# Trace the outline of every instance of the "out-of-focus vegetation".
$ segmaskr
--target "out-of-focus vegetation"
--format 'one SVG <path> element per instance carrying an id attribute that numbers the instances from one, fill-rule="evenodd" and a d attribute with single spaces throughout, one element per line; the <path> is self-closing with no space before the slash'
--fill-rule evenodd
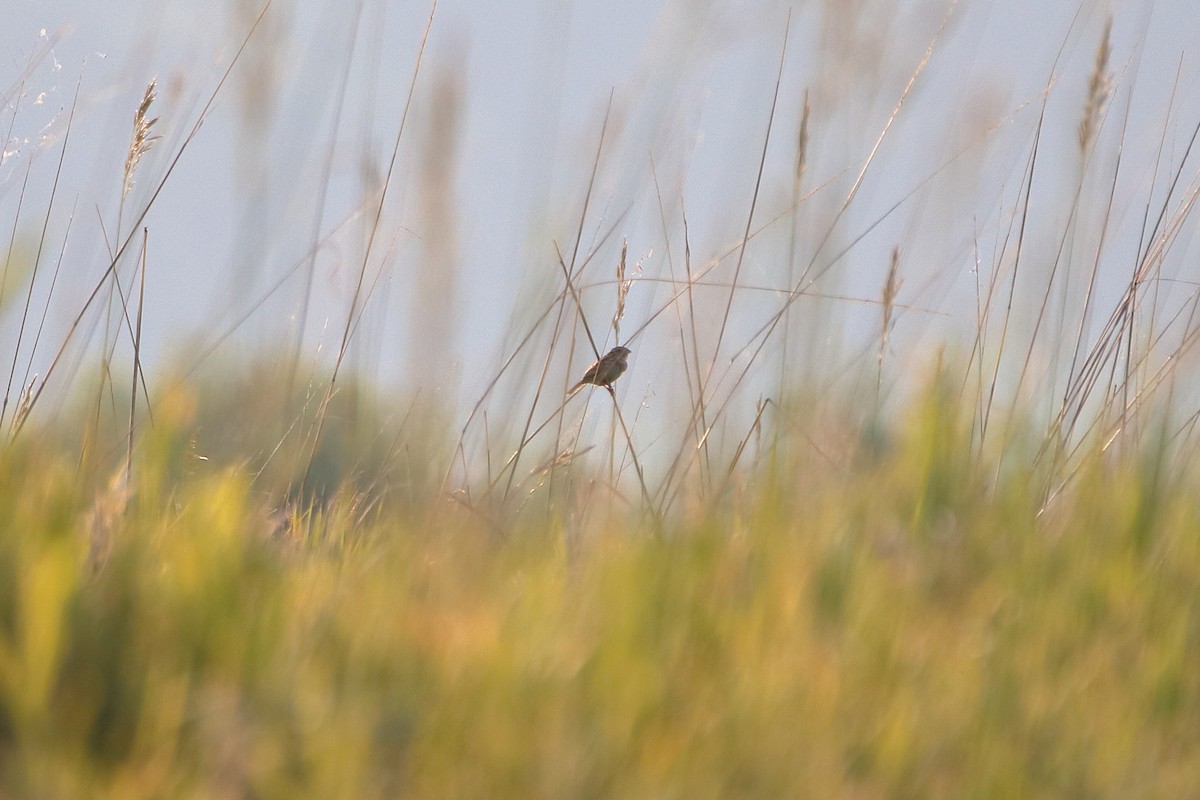
<path id="1" fill-rule="evenodd" d="M 583 527 L 570 514 L 521 519 L 500 534 L 462 505 L 433 497 L 419 509 L 367 504 L 351 489 L 284 519 L 245 469 L 200 462 L 173 483 L 159 478 L 177 458 L 189 412 L 186 390 L 161 403 L 160 425 L 137 452 L 136 487 L 81 493 L 76 463 L 26 440 L 0 458 L 0 794 L 9 797 L 705 797 L 752 796 L 941 797 L 1188 796 L 1200 780 L 1200 476 L 1159 447 L 1115 458 L 1098 451 L 1087 457 L 1074 484 L 1045 507 L 1030 475 L 973 455 L 969 432 L 936 385 L 918 397 L 883 445 L 837 470 L 807 449 L 780 447 L 718 505 L 649 528 L 632 510 Z"/>

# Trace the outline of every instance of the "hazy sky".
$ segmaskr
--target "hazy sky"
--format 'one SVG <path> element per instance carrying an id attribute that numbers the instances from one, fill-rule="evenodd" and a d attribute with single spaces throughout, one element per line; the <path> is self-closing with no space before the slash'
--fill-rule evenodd
<path id="1" fill-rule="evenodd" d="M 386 383 L 449 390 L 465 377 L 461 398 L 477 395 L 497 354 L 506 353 L 562 286 L 556 246 L 569 261 L 609 98 L 612 112 L 583 231 L 582 253 L 598 250 L 580 281 L 611 281 L 622 238 L 641 267 L 621 329 L 626 338 L 670 299 L 669 276 L 683 274 L 683 216 L 696 269 L 730 253 L 747 225 L 783 47 L 788 47 L 752 228 L 766 226 L 746 251 L 738 280 L 751 287 L 784 289 L 807 271 L 824 276 L 810 291 L 876 300 L 895 248 L 905 274 L 894 344 L 901 358 L 973 324 L 978 271 L 1001 265 L 1039 122 L 1042 130 L 1028 246 L 1054 260 L 1077 188 L 1091 234 L 1071 239 L 1082 260 L 1104 226 L 1101 206 L 1122 152 L 1120 194 L 1110 217 L 1112 275 L 1128 274 L 1144 210 L 1162 197 L 1200 115 L 1196 39 L 1200 15 L 1192 1 L 1047 3 L 1042 0 L 961 0 L 949 16 L 947 0 L 823 2 L 441 2 L 437 9 L 378 225 L 374 224 L 430 7 L 419 3 L 275 1 L 145 218 L 149 239 L 146 326 L 149 352 L 160 361 L 171 344 L 205 345 L 235 327 L 233 352 L 268 341 L 292 348 L 305 307 L 303 353 L 328 358 L 340 343 L 352 297 L 367 309 L 353 335 L 353 364 Z M 185 141 L 261 8 L 248 2 L 156 2 L 8 2 L 0 35 L 8 146 L 0 170 L 0 229 L 13 229 L 27 256 L 37 246 L 77 86 L 79 94 L 42 258 L 43 282 L 65 252 L 45 337 L 56 343 L 108 263 L 106 239 L 128 234 Z M 850 365 L 877 332 L 879 308 L 849 300 L 803 300 L 806 315 L 838 321 L 800 357 Z M 1075 142 L 1096 52 L 1108 14 L 1114 15 L 1108 113 L 1087 168 Z M 132 115 L 150 78 L 158 79 L 156 144 L 141 164 L 122 211 L 120 186 Z M 758 289 L 739 294 L 731 310 L 726 362 L 739 359 L 783 296 Z M 679 329 L 668 312 L 633 343 L 635 390 L 651 397 L 662 351 Z M 806 91 L 811 109 L 802 207 L 792 211 L 798 131 Z M 611 343 L 612 286 L 585 290 L 592 326 Z M 707 288 L 713 326 L 719 322 L 727 289 Z M 892 124 L 888 120 L 931 44 L 932 53 Z M 732 280 L 736 254 L 710 273 L 714 283 Z M 1176 256 L 1184 264 L 1192 238 L 1184 234 Z M 40 343 L 34 370 L 53 349 Z"/>

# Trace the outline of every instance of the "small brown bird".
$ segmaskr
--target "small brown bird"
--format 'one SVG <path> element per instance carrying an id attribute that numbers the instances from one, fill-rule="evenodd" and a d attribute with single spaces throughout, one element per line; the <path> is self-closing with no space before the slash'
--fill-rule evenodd
<path id="1" fill-rule="evenodd" d="M 570 390 L 569 394 L 573 394 L 586 384 L 590 384 L 610 389 L 612 384 L 627 370 L 627 358 L 631 353 L 630 349 L 623 346 L 616 346 L 600 359 L 592 364 L 585 372 L 582 379 Z"/>

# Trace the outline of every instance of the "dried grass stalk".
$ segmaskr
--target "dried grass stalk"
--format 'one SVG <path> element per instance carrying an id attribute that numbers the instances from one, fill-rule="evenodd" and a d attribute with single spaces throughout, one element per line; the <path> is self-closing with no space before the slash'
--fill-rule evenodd
<path id="1" fill-rule="evenodd" d="M 892 250 L 891 262 L 882 292 L 882 312 L 883 316 L 881 338 L 881 344 L 878 359 L 881 364 L 887 349 L 892 325 L 895 302 L 901 283 L 898 273 L 899 255 L 898 246 Z"/>
<path id="2" fill-rule="evenodd" d="M 1086 152 L 1092 143 L 1097 131 L 1099 119 L 1112 92 L 1112 79 L 1108 69 L 1111 52 L 1111 40 L 1112 16 L 1107 20 L 1103 35 L 1097 50 L 1095 64 L 1089 80 L 1088 91 L 1083 113 L 1078 130 L 1078 142 L 1081 152 Z"/>
<path id="3" fill-rule="evenodd" d="M 801 122 L 798 135 L 797 152 L 795 171 L 795 186 L 800 187 L 806 169 L 807 161 L 807 152 L 809 141 L 809 129 L 810 107 L 808 92 L 806 89 L 804 99 L 804 103 Z"/>
<path id="4" fill-rule="evenodd" d="M 628 243 L 627 238 L 623 242 L 621 254 L 616 270 L 617 301 L 616 310 L 613 319 L 613 327 L 616 340 L 620 341 L 619 327 L 620 321 L 624 315 L 626 298 L 633 280 L 626 280 L 626 270 Z"/>
<path id="5" fill-rule="evenodd" d="M 149 151 L 160 136 L 150 134 L 159 117 L 149 117 L 149 111 L 156 97 L 156 89 L 157 79 L 152 79 L 145 92 L 142 100 L 134 115 L 133 133 L 124 168 L 123 194 L 127 194 L 133 189 L 133 175 L 142 157 Z"/>

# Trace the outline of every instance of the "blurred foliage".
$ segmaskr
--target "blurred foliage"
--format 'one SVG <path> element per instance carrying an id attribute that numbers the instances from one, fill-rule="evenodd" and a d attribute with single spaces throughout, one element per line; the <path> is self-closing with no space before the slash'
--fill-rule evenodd
<path id="1" fill-rule="evenodd" d="M 232 411 L 200 409 L 186 392 L 158 401 L 159 418 L 139 444 L 132 487 L 95 479 L 81 492 L 78 463 L 27 437 L 0 458 L 0 797 L 944 797 L 1183 797 L 1200 782 L 1200 474 L 1175 468 L 1162 447 L 1117 457 L 1097 451 L 1045 512 L 1028 474 L 987 463 L 937 385 L 914 402 L 887 446 L 836 471 L 796 442 L 784 443 L 722 503 L 646 535 L 621 511 L 594 509 L 603 526 L 560 513 L 523 518 L 500 537 L 482 515 L 432 495 L 402 508 L 384 503 L 364 514 L 351 469 L 321 503 L 294 507 L 285 525 L 245 464 L 184 466 L 193 427 Z"/>
<path id="2" fill-rule="evenodd" d="M 152 415 L 146 416 L 144 396 L 139 392 L 137 437 L 149 436 L 155 444 L 144 452 L 151 461 L 140 478 L 165 491 L 194 477 L 232 468 L 251 477 L 251 490 L 279 505 L 324 506 L 338 491 L 353 491 L 400 506 L 423 507 L 443 479 L 444 463 L 429 456 L 447 451 L 448 429 L 444 413 L 418 396 L 384 406 L 375 392 L 364 387 L 354 376 L 342 373 L 328 398 L 329 375 L 307 365 L 289 377 L 285 358 L 268 350 L 244 363 L 219 362 L 191 380 L 165 378 L 158 381 L 167 388 L 153 398 Z M 125 465 L 130 381 L 128 377 L 84 380 L 80 384 L 100 387 L 76 398 L 65 419 L 41 436 L 63 452 L 77 454 L 85 474 L 101 479 Z"/>

